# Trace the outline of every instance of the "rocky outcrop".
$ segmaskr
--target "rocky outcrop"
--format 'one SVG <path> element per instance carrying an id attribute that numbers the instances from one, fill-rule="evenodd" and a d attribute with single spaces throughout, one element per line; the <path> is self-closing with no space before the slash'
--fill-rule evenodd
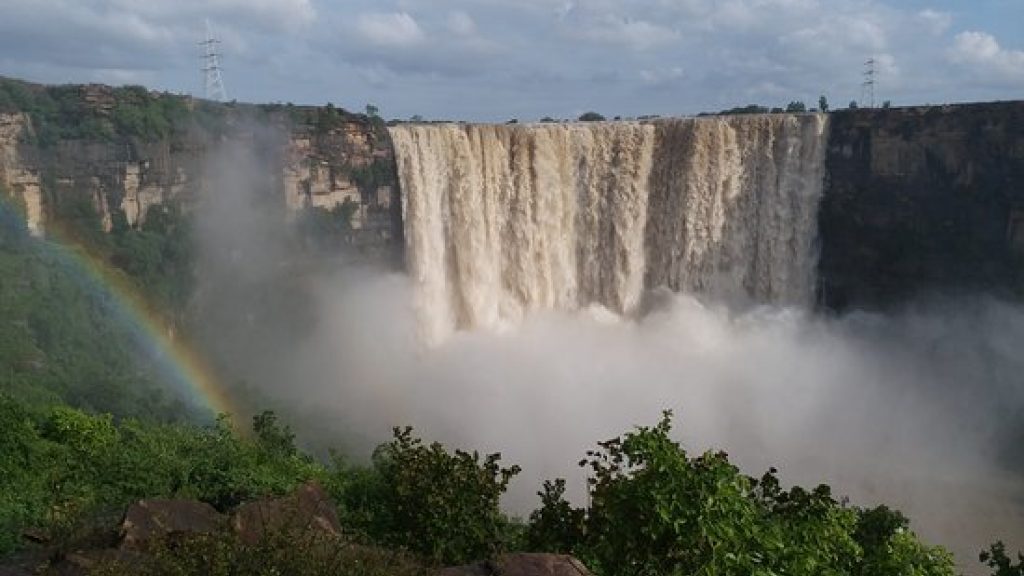
<path id="1" fill-rule="evenodd" d="M 244 504 L 235 511 L 231 519 L 231 526 L 245 544 L 254 545 L 269 534 L 276 533 L 316 533 L 337 536 L 342 531 L 332 502 L 325 492 L 318 484 L 310 483 L 300 487 L 292 494 L 281 498 L 260 500 Z"/>
<path id="2" fill-rule="evenodd" d="M 43 210 L 42 187 L 38 169 L 24 163 L 19 153 L 19 145 L 25 134 L 31 131 L 31 123 L 27 115 L 20 113 L 0 113 L 0 192 L 8 196 L 7 200 L 11 201 L 24 215 L 29 231 L 38 237 L 43 231 Z"/>
<path id="3" fill-rule="evenodd" d="M 393 151 L 388 134 L 381 120 L 351 115 L 339 115 L 331 120 L 295 125 L 289 135 L 286 158 L 283 169 L 283 185 L 286 204 L 293 213 L 306 206 L 329 209 L 348 203 L 353 207 L 351 225 L 355 231 L 353 241 L 364 244 L 389 243 L 401 237 L 400 204 L 395 184 Z M 318 109 L 304 109 L 309 117 L 318 114 Z"/>
<path id="4" fill-rule="evenodd" d="M 513 553 L 500 556 L 496 561 L 489 561 L 463 566 L 445 568 L 437 572 L 435 576 L 590 576 L 590 572 L 580 561 L 568 555 L 537 553 Z"/>
<path id="5" fill-rule="evenodd" d="M 827 161 L 828 178 L 818 221 L 821 244 L 818 296 L 830 310 L 855 307 L 884 308 L 930 292 L 984 292 L 1021 295 L 1024 257 L 1024 101 L 917 108 L 848 110 L 833 113 Z"/>
<path id="6" fill-rule="evenodd" d="M 144 549 L 152 542 L 182 535 L 208 534 L 216 531 L 225 525 L 225 518 L 208 504 L 190 500 L 153 499 L 140 501 L 128 507 L 121 529 L 121 549 Z"/>
<path id="7" fill-rule="evenodd" d="M 255 545 L 270 534 L 291 533 L 297 534 L 312 533 L 340 536 L 341 529 L 333 504 L 323 488 L 312 482 L 301 486 L 289 495 L 277 498 L 264 498 L 243 504 L 229 516 L 221 514 L 208 504 L 192 500 L 176 499 L 153 499 L 139 501 L 128 508 L 121 526 L 119 550 L 146 550 L 151 544 L 172 538 L 214 533 L 229 527 L 245 545 Z"/>

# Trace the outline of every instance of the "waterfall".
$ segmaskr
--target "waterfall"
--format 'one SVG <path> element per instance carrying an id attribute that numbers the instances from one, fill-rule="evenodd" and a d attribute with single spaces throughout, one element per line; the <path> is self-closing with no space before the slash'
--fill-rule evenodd
<path id="1" fill-rule="evenodd" d="M 408 271 L 415 285 L 415 302 L 425 339 L 436 343 L 459 328 L 495 328 L 515 323 L 532 311 L 544 309 L 573 310 L 596 303 L 621 314 L 636 310 L 645 290 L 660 287 L 725 298 L 786 305 L 807 305 L 813 297 L 817 208 L 823 181 L 826 116 L 778 114 L 631 122 L 518 125 L 413 124 L 391 127 L 402 192 Z"/>

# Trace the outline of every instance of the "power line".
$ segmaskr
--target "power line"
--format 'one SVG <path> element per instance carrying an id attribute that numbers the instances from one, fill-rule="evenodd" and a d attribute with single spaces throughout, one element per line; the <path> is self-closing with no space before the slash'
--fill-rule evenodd
<path id="1" fill-rule="evenodd" d="M 220 55 L 216 46 L 222 42 L 213 36 L 209 19 L 205 21 L 206 27 L 206 39 L 198 43 L 203 49 L 203 65 L 201 69 L 204 75 L 205 85 L 205 97 L 208 99 L 223 102 L 227 100 L 227 92 L 223 81 L 222 70 L 219 63 Z"/>

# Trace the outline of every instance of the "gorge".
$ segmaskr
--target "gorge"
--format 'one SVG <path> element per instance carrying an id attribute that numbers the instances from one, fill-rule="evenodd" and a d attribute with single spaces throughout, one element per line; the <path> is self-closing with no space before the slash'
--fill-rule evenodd
<path id="1" fill-rule="evenodd" d="M 178 202 L 197 222 L 200 263 L 194 317 L 210 328 L 204 351 L 231 367 L 242 397 L 268 398 L 288 407 L 304 441 L 342 437 L 366 451 L 398 422 L 453 445 L 498 450 L 524 467 L 525 482 L 511 487 L 508 504 L 515 512 L 531 509 L 540 480 L 565 475 L 577 499 L 585 479 L 568 463 L 591 443 L 675 408 L 688 450 L 724 447 L 745 470 L 784 469 L 786 482 L 828 482 L 857 503 L 891 502 L 911 515 L 923 536 L 954 548 L 964 564 L 994 539 L 1019 534 L 1024 518 L 1020 489 L 1023 313 L 1020 307 L 1024 185 L 1024 103 L 1013 103 L 611 122 L 514 125 L 392 123 L 327 107 L 231 106 L 194 101 L 190 127 L 164 136 L 47 138 L 30 111 L 7 111 L 0 120 L 0 182 L 37 235 L 57 237 L 79 200 L 112 236 L 145 229 L 150 207 Z M 334 211 L 347 221 L 326 254 L 310 252 L 281 232 L 310 214 Z M 104 88 L 90 87 L 83 116 L 103 121 L 114 115 Z M 338 254 L 359 253 L 372 270 L 335 266 Z"/>

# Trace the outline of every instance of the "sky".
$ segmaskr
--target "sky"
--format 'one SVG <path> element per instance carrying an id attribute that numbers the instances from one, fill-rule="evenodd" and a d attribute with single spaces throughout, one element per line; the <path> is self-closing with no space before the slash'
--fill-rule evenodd
<path id="1" fill-rule="evenodd" d="M 1024 99 L 1024 0 L 844 0 L 0 0 L 0 74 L 48 83 L 87 82 L 137 84 L 178 93 L 203 94 L 199 40 L 204 37 L 207 18 L 221 44 L 223 75 L 229 97 L 248 102 L 330 103 L 358 112 L 372 102 L 384 117 L 492 121 L 573 118 L 590 109 L 608 116 L 685 115 L 751 104 L 780 106 L 797 99 L 815 107 L 821 94 L 836 108 L 867 99 L 861 87 L 866 59 L 876 60 L 876 101 L 901 105 Z"/>

